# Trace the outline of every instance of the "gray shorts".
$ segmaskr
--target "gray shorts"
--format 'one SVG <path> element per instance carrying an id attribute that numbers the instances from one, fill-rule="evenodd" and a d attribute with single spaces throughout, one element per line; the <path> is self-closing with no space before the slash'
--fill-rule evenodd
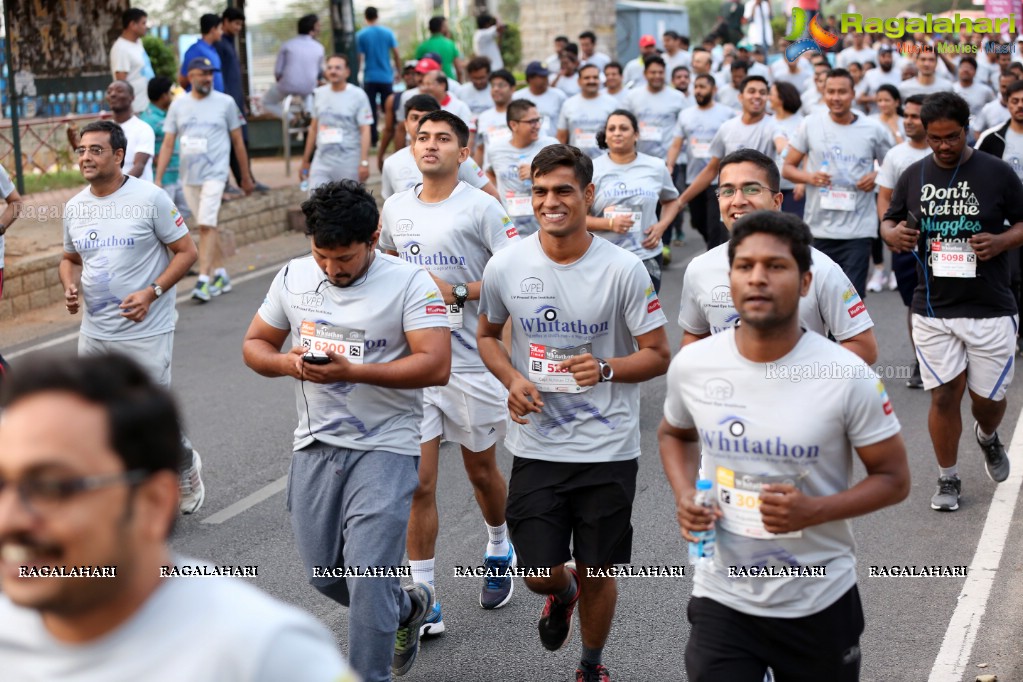
<path id="1" fill-rule="evenodd" d="M 141 365 L 153 381 L 166 388 L 171 386 L 171 370 L 174 332 L 170 331 L 159 335 L 131 340 L 99 340 L 80 333 L 78 344 L 78 355 L 83 356 L 93 356 L 108 353 L 118 353 L 129 357 Z"/>

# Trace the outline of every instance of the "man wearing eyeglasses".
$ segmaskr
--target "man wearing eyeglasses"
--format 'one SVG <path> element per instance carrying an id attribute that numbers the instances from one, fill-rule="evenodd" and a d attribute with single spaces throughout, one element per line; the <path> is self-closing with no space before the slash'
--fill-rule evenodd
<path id="1" fill-rule="evenodd" d="M 0 431 L 0 649 L 4 679 L 85 682 L 103 680 L 275 682 L 282 679 L 325 682 L 354 682 L 329 632 L 305 612 L 271 598 L 237 578 L 163 578 L 177 567 L 194 567 L 201 562 L 174 555 L 167 544 L 178 508 L 177 470 L 180 435 L 177 410 L 169 394 L 149 378 L 143 367 L 117 354 L 85 358 L 46 357 L 27 361 L 11 375 L 0 404 L 5 409 Z M 80 577 L 53 577 L 75 571 Z"/>
<path id="2" fill-rule="evenodd" d="M 537 153 L 547 146 L 558 143 L 557 139 L 541 135 L 542 118 L 535 104 L 527 99 L 515 99 L 508 105 L 507 116 L 508 125 L 512 132 L 511 138 L 488 145 L 485 151 L 483 167 L 491 182 L 496 185 L 501 200 L 508 214 L 514 222 L 518 234 L 523 237 L 534 234 L 540 229 L 532 207 L 530 166 Z"/>
<path id="3" fill-rule="evenodd" d="M 124 174 L 122 168 L 126 145 L 124 131 L 113 121 L 100 121 L 84 126 L 77 151 L 81 173 L 90 185 L 66 203 L 64 218 L 64 253 L 58 269 L 69 315 L 84 311 L 77 349 L 82 357 L 115 351 L 127 354 L 145 367 L 157 384 L 170 386 L 174 331 L 176 285 L 197 259 L 196 247 L 183 220 L 167 194 L 155 185 Z M 186 439 L 182 446 L 181 512 L 194 513 L 203 503 L 204 489 L 200 476 L 201 461 Z"/>
<path id="4" fill-rule="evenodd" d="M 913 296 L 913 338 L 921 365 L 924 389 L 932 392 L 928 425 L 939 469 L 938 487 L 930 502 L 932 510 L 951 511 L 958 510 L 962 483 L 957 471 L 958 445 L 962 431 L 961 404 L 965 392 L 969 389 L 974 435 L 983 453 L 988 476 L 997 483 L 1007 479 L 1011 465 L 997 432 L 1006 410 L 1005 392 L 1013 377 L 1019 316 L 1011 285 L 1010 254 L 1023 243 L 1023 184 L 1010 165 L 988 153 L 977 153 L 965 144 L 970 113 L 967 101 L 952 93 L 936 93 L 925 98 L 920 115 L 933 154 L 909 166 L 898 180 L 882 224 L 882 237 L 894 251 L 916 253 L 918 282 Z"/>
<path id="5" fill-rule="evenodd" d="M 811 247 L 811 283 L 808 292 L 799 300 L 799 316 L 802 327 L 826 336 L 831 335 L 842 345 L 870 364 L 876 361 L 878 350 L 871 317 L 841 268 L 822 252 Z M 728 246 L 726 242 L 693 259 L 687 268 L 684 278 L 678 322 L 683 331 L 682 346 L 735 327 L 740 319 L 730 292 Z M 729 232 L 740 217 L 758 210 L 780 211 L 782 198 L 777 165 L 771 157 L 752 149 L 743 149 L 725 156 L 720 163 L 717 194 L 722 221 Z"/>

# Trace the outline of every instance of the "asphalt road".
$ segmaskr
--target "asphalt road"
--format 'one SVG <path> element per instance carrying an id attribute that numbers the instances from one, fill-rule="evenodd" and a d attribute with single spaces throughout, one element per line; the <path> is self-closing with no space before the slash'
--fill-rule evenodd
<path id="1" fill-rule="evenodd" d="M 908 445 L 913 481 L 911 496 L 902 505 L 853 521 L 858 542 L 859 584 L 868 623 L 862 640 L 864 681 L 973 680 L 978 674 L 997 674 L 1000 681 L 1023 679 L 1020 572 L 1023 568 L 1021 512 L 1014 508 L 1023 462 L 1015 457 L 1017 472 L 1002 487 L 992 521 L 985 526 L 996 487 L 985 475 L 982 457 L 968 428 L 973 423 L 965 407 L 960 465 L 964 494 L 959 512 L 941 515 L 928 507 L 938 473 L 926 429 L 928 395 L 905 388 L 904 380 L 888 379 L 886 384 Z M 237 284 L 234 291 L 206 305 L 181 302 L 173 374 L 190 436 L 203 456 L 207 500 L 198 515 L 182 518 L 171 541 L 175 551 L 219 564 L 256 565 L 259 575 L 251 581 L 273 595 L 311 611 L 346 642 L 346 613 L 307 585 L 293 540 L 280 480 L 287 474 L 296 409 L 290 380 L 261 378 L 243 366 L 240 350 L 242 337 L 272 278 L 269 271 Z M 546 652 L 537 641 L 536 621 L 543 602 L 519 582 L 510 605 L 489 613 L 478 607 L 479 578 L 454 578 L 452 566 L 480 564 L 486 532 L 456 450 L 444 446 L 438 488 L 441 529 L 437 555 L 437 585 L 448 633 L 425 642 L 415 667 L 404 679 L 429 681 L 518 679 L 557 680 L 571 679 L 580 654 L 578 632 L 560 652 Z M 604 659 L 616 681 L 654 682 L 685 679 L 683 654 L 689 630 L 684 611 L 691 590 L 691 579 L 620 579 L 618 609 Z M 643 447 L 634 515 L 633 565 L 672 565 L 685 563 L 685 549 L 674 518 L 672 498 L 660 466 L 655 437 L 665 390 L 663 377 L 643 386 L 640 420 Z M 881 349 L 879 364 L 884 372 L 903 371 L 913 360 L 905 329 L 905 312 L 896 293 L 887 292 L 867 298 Z M 978 559 L 970 585 L 965 578 L 869 578 L 870 565 L 970 565 Z M 675 322 L 684 265 L 698 246 L 691 238 L 665 273 L 662 297 L 674 348 L 681 334 Z M 1009 409 L 1001 433 L 1004 442 L 1012 439 L 1021 408 L 1020 376 L 1008 392 Z M 960 663 L 931 676 L 944 641 L 947 649 L 941 660 Z M 4 350 L 30 353 L 45 337 Z M 512 457 L 499 447 L 499 463 L 507 476 Z M 73 340 L 55 344 L 54 349 L 73 353 Z M 1020 455 L 1022 434 L 1014 438 L 1013 456 Z M 989 533 L 979 553 L 977 544 L 986 526 Z M 260 491 L 264 499 L 253 504 L 249 496 Z"/>

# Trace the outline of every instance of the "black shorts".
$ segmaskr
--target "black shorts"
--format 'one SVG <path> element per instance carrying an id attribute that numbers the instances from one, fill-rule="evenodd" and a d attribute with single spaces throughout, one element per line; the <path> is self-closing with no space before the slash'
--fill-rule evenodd
<path id="1" fill-rule="evenodd" d="M 631 559 L 632 528 L 631 518 L 638 468 L 638 460 L 595 463 L 565 463 L 515 457 L 510 479 L 506 518 L 520 567 L 555 567 L 573 558 L 586 566 L 603 566 L 628 563 Z"/>
<path id="2" fill-rule="evenodd" d="M 917 258 L 914 252 L 892 253 L 892 271 L 895 275 L 898 289 L 904 304 L 909 308 L 912 304 L 913 294 L 918 283 L 917 264 Z"/>
<path id="3" fill-rule="evenodd" d="M 799 618 L 778 618 L 754 616 L 742 613 L 708 598 L 691 597 L 687 612 L 692 627 L 685 653 L 686 671 L 690 682 L 726 681 L 731 682 L 762 682 L 768 665 L 773 671 L 776 682 L 855 682 L 859 679 L 860 661 L 859 640 L 865 626 L 858 588 L 854 586 L 833 604 L 818 613 Z"/>

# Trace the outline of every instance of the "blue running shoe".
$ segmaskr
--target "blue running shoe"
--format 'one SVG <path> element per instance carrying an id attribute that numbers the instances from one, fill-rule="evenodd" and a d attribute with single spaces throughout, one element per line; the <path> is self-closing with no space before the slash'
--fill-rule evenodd
<path id="1" fill-rule="evenodd" d="M 516 568 L 517 560 L 513 546 L 509 545 L 509 553 L 504 557 L 484 556 L 484 566 L 490 575 L 484 578 L 484 582 L 480 596 L 480 604 L 482 608 L 490 610 L 499 608 L 505 605 L 510 601 L 513 591 L 514 580 L 511 575 L 504 575 L 511 569 Z"/>
<path id="2" fill-rule="evenodd" d="M 445 631 L 445 627 L 442 616 L 441 606 L 438 599 L 434 604 L 426 620 L 420 629 L 420 637 L 429 637 L 439 635 Z"/>

